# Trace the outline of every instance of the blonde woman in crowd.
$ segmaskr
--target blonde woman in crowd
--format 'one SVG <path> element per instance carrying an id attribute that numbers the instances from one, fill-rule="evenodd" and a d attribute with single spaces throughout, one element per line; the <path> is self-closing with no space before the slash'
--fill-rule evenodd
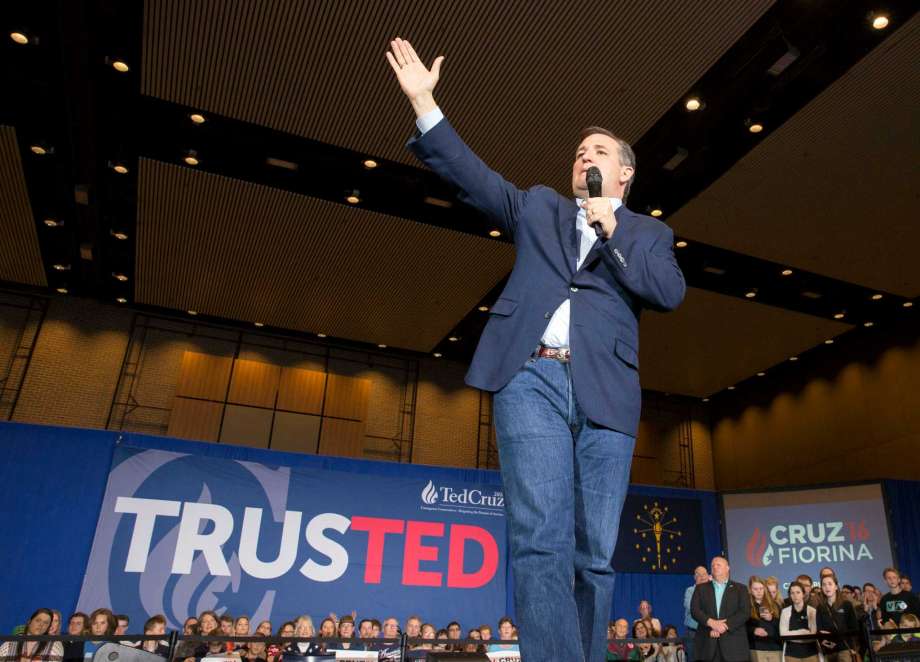
<path id="1" fill-rule="evenodd" d="M 752 662 L 780 662 L 782 657 L 782 646 L 779 635 L 780 608 L 770 593 L 767 587 L 767 581 L 757 576 L 752 576 L 749 580 L 748 585 L 751 604 L 751 612 L 747 627 L 749 644 Z"/>

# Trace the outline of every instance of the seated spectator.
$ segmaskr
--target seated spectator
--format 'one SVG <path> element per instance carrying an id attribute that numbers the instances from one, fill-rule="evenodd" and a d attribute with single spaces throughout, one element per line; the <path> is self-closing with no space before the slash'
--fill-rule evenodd
<path id="1" fill-rule="evenodd" d="M 67 634 L 74 636 L 83 636 L 87 633 L 89 617 L 85 613 L 77 612 L 70 616 L 68 620 Z M 73 641 L 71 642 L 63 642 L 63 650 L 64 662 L 80 662 L 83 658 L 83 641 Z"/>
<path id="2" fill-rule="evenodd" d="M 917 616 L 911 613 L 906 613 L 902 615 L 899 627 L 905 629 L 911 629 L 920 628 L 920 617 Z M 914 633 L 906 633 L 899 636 L 907 643 L 920 644 L 920 632 L 916 632 Z"/>
<path id="3" fill-rule="evenodd" d="M 883 574 L 883 577 L 890 590 L 880 598 L 880 606 L 883 620 L 892 620 L 898 626 L 901 616 L 906 613 L 911 613 L 915 615 L 920 615 L 920 600 L 912 593 L 902 590 L 900 580 L 900 573 L 894 568 L 886 568 Z"/>
<path id="4" fill-rule="evenodd" d="M 430 623 L 424 623 L 421 627 L 420 632 L 421 634 L 421 638 L 427 641 L 432 641 L 436 639 L 436 629 L 434 625 Z M 424 650 L 433 650 L 433 645 L 430 643 L 425 643 L 419 646 L 419 649 Z"/>
<path id="5" fill-rule="evenodd" d="M 250 620 L 248 616 L 238 616 L 234 622 L 234 630 L 233 634 L 237 636 L 250 636 Z M 248 646 L 248 642 L 234 642 L 235 649 L 241 653 Z"/>
<path id="6" fill-rule="evenodd" d="M 200 642 L 188 641 L 183 640 L 178 643 L 175 650 L 174 659 L 179 660 L 184 660 L 189 657 L 193 657 L 196 648 Z M 198 619 L 194 616 L 190 616 L 184 620 L 182 634 L 184 636 L 196 636 L 198 633 Z"/>
<path id="7" fill-rule="evenodd" d="M 634 639 L 646 639 L 655 636 L 651 631 L 651 626 L 648 621 L 640 620 L 633 624 L 632 634 Z M 647 644 L 639 643 L 638 646 L 641 660 L 654 660 L 657 656 L 659 652 L 659 645 L 654 643 Z"/>
<path id="8" fill-rule="evenodd" d="M 652 616 L 652 606 L 648 600 L 641 600 L 638 607 L 638 613 L 640 614 L 640 618 L 634 620 L 634 623 L 640 620 L 645 620 L 649 621 L 654 631 L 660 634 L 661 632 L 661 624 L 659 620 Z M 650 636 L 659 636 L 650 634 Z"/>
<path id="9" fill-rule="evenodd" d="M 295 626 L 294 622 L 285 622 L 280 626 L 277 634 L 278 640 L 269 645 L 266 652 L 268 656 L 267 662 L 276 662 L 282 658 L 284 649 L 288 647 L 289 643 L 285 640 L 294 636 Z M 335 629 L 335 622 L 330 617 L 323 621 L 324 628 L 328 620 L 333 629 L 330 633 L 321 635 L 332 637 L 336 636 Z M 335 645 L 329 645 L 328 648 L 335 648 Z"/>
<path id="10" fill-rule="evenodd" d="M 853 644 L 852 637 L 842 636 L 838 633 L 853 631 L 857 628 L 856 616 L 851 603 L 842 597 L 835 575 L 824 575 L 821 581 L 821 591 L 824 598 L 817 609 L 817 626 L 819 632 L 828 635 L 819 641 L 826 662 L 855 662 L 856 653 Z"/>
<path id="11" fill-rule="evenodd" d="M 89 625 L 89 632 L 86 636 L 108 636 L 114 634 L 117 624 L 114 614 L 109 609 L 101 608 L 94 611 L 90 614 Z M 91 662 L 96 650 L 107 642 L 93 641 L 84 642 L 84 661 Z"/>
<path id="12" fill-rule="evenodd" d="M 489 641 L 492 636 L 492 632 L 491 628 L 488 624 L 484 624 L 479 627 L 480 634 L 483 641 Z"/>
<path id="13" fill-rule="evenodd" d="M 674 642 L 659 645 L 659 653 L 657 657 L 657 662 L 687 662 L 687 657 L 685 649 L 680 639 L 676 626 L 672 625 L 666 625 L 662 634 L 664 638 Z"/>
<path id="14" fill-rule="evenodd" d="M 791 583 L 788 592 L 790 604 L 781 611 L 780 622 L 780 636 L 786 636 L 800 634 L 817 634 L 817 613 L 815 608 L 805 602 L 805 587 L 796 581 Z M 810 662 L 817 662 L 819 650 L 816 640 L 788 640 L 784 642 L 783 654 L 784 660 L 806 660 Z"/>
<path id="15" fill-rule="evenodd" d="M 34 641 L 18 642 L 11 642 L 7 641 L 0 645 L 0 659 L 13 662 L 25 661 L 30 662 L 62 662 L 63 656 L 63 647 L 61 642 L 38 642 Z M 47 635 L 53 618 L 52 610 L 41 608 L 34 612 L 25 625 L 24 634 L 36 636 Z"/>
<path id="16" fill-rule="evenodd" d="M 164 616 L 159 614 L 151 617 L 145 622 L 143 630 L 144 635 L 156 636 L 165 635 L 166 631 L 166 620 Z M 144 650 L 164 658 L 165 660 L 169 655 L 169 647 L 168 642 L 161 640 L 144 640 L 139 647 Z"/>
<path id="17" fill-rule="evenodd" d="M 201 613 L 198 619 L 198 634 L 201 636 L 218 636 L 221 634 L 219 616 L 214 612 L 209 610 Z M 186 662 L 194 662 L 194 658 L 200 658 L 205 657 L 212 653 L 219 654 L 224 650 L 223 642 L 197 642 L 192 656 L 185 658 Z"/>
<path id="18" fill-rule="evenodd" d="M 464 649 L 465 652 L 476 653 L 482 653 L 486 651 L 483 645 L 474 643 L 467 643 Z M 481 640 L 481 635 L 478 629 L 475 628 L 468 630 L 466 639 L 472 639 Z"/>
<path id="19" fill-rule="evenodd" d="M 498 627 L 500 639 L 508 641 L 512 640 L 514 627 L 513 621 L 509 617 L 505 616 L 499 620 Z M 487 646 L 486 652 L 519 651 L 519 645 L 515 644 L 499 643 L 494 643 Z"/>
<path id="20" fill-rule="evenodd" d="M 248 662 L 267 662 L 267 644 L 264 642 L 250 642 L 242 658 Z"/>
<path id="21" fill-rule="evenodd" d="M 128 616 L 124 614 L 115 615 L 116 624 L 115 635 L 125 635 L 128 631 L 130 621 Z"/>
<path id="22" fill-rule="evenodd" d="M 294 623 L 294 629 L 293 636 L 298 637 L 312 637 L 316 636 L 315 630 L 312 619 L 309 615 L 300 615 Z M 319 655 L 323 653 L 322 647 L 317 642 L 295 642 L 289 646 L 286 650 L 299 655 Z"/>
<path id="23" fill-rule="evenodd" d="M 606 656 L 606 660 L 611 661 L 624 661 L 639 662 L 642 658 L 640 651 L 636 645 L 632 642 L 624 641 L 629 635 L 629 624 L 626 619 L 621 618 L 613 622 L 613 631 L 610 637 L 613 641 L 609 641 Z"/>
<path id="24" fill-rule="evenodd" d="M 62 616 L 60 611 L 52 608 L 52 621 L 47 634 L 53 636 L 57 636 L 61 634 Z"/>
<path id="25" fill-rule="evenodd" d="M 353 638 L 354 634 L 355 625 L 353 616 L 345 615 L 339 620 L 338 627 L 338 637 L 345 639 Z M 335 648 L 347 650 L 351 648 L 352 644 L 349 642 L 341 642 L 335 646 Z"/>
<path id="26" fill-rule="evenodd" d="M 756 576 L 752 576 L 748 583 L 751 606 L 751 613 L 747 625 L 751 662 L 780 662 L 782 655 L 782 646 L 779 636 L 779 624 L 780 610 L 767 589 L 766 581 Z"/>

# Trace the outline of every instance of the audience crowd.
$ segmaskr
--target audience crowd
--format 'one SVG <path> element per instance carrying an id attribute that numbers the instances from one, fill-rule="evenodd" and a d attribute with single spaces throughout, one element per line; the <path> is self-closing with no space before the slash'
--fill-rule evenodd
<path id="1" fill-rule="evenodd" d="M 637 619 L 619 618 L 610 622 L 608 632 L 609 643 L 606 659 L 636 662 L 684 662 L 702 660 L 717 662 L 862 662 L 870 651 L 905 650 L 920 646 L 920 633 L 894 633 L 865 640 L 862 625 L 885 630 L 920 628 L 920 603 L 908 577 L 889 567 L 883 573 L 885 593 L 869 581 L 860 586 L 840 585 L 832 567 L 822 568 L 817 582 L 807 575 L 797 576 L 782 592 L 779 578 L 751 576 L 744 584 L 730 580 L 728 561 L 719 556 L 712 561 L 712 572 L 701 566 L 694 571 L 694 584 L 687 589 L 684 599 L 684 637 L 675 625 L 663 624 L 653 615 L 650 601 L 640 601 Z M 518 630 L 508 616 L 499 620 L 495 631 L 487 624 L 465 630 L 454 620 L 441 629 L 417 616 L 410 616 L 402 627 L 396 618 L 360 618 L 354 613 L 340 617 L 330 613 L 316 628 L 310 615 L 301 615 L 276 627 L 267 619 L 254 625 L 248 617 L 206 611 L 196 617 L 190 617 L 183 623 L 183 636 L 266 637 L 270 642 L 224 641 L 179 641 L 170 662 L 198 662 L 209 656 L 244 662 L 283 662 L 285 657 L 323 654 L 334 649 L 377 651 L 379 660 L 399 659 L 401 634 L 418 640 L 409 650 L 484 652 L 517 651 Z M 0 662 L 92 662 L 94 654 L 106 641 L 4 642 L 0 647 Z M 88 614 L 76 612 L 67 619 L 64 635 L 92 637 L 129 635 L 130 619 L 103 607 Z M 62 613 L 41 607 L 12 634 L 62 635 Z M 169 657 L 169 647 L 164 638 L 135 642 L 119 639 L 118 644 L 140 648 L 163 658 Z M 156 614 L 143 623 L 144 636 L 167 636 L 167 620 Z M 353 641 L 327 642 L 289 642 L 288 638 L 339 638 Z M 819 635 L 808 639 L 791 639 L 795 636 Z M 451 643 L 463 639 L 476 640 L 471 643 Z"/>

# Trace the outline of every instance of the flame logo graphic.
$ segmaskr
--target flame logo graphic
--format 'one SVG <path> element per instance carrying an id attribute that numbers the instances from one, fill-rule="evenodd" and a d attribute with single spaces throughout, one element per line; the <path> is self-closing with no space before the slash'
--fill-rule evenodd
<path id="1" fill-rule="evenodd" d="M 772 559 L 772 545 L 769 551 L 770 559 L 765 558 L 765 552 L 767 548 L 767 535 L 760 532 L 759 528 L 755 528 L 753 533 L 746 546 L 746 554 L 748 562 L 752 567 L 763 567 L 766 561 L 767 565 Z"/>
<path id="2" fill-rule="evenodd" d="M 437 494 L 437 490 L 433 484 L 433 483 L 430 479 L 425 488 L 422 490 L 421 495 L 422 501 L 426 504 L 431 505 L 437 502 L 438 498 Z"/>

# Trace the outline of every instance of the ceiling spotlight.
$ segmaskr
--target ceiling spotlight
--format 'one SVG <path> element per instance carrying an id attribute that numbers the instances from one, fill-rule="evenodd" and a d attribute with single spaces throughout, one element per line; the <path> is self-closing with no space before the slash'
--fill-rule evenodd
<path id="1" fill-rule="evenodd" d="M 455 336 L 451 336 L 447 339 L 451 342 L 457 342 L 459 339 L 459 337 Z"/>
<path id="2" fill-rule="evenodd" d="M 481 312 L 488 312 L 489 308 L 489 307 L 484 305 L 478 307 L 477 310 Z"/>
<path id="3" fill-rule="evenodd" d="M 864 322 L 863 326 L 867 328 L 874 326 L 874 322 L 870 321 L 866 321 L 868 322 Z"/>
<path id="4" fill-rule="evenodd" d="M 62 225 L 62 223 L 55 219 L 48 218 L 43 221 L 44 225 L 51 228 L 58 227 Z"/>
<path id="5" fill-rule="evenodd" d="M 128 277 L 126 274 L 122 273 L 112 273 L 113 277 L 117 280 L 121 282 L 125 282 L 128 281 Z"/>
<path id="6" fill-rule="evenodd" d="M 450 208 L 454 205 L 451 201 L 433 197 L 431 196 L 427 196 L 423 199 L 426 204 L 443 208 Z"/>
<path id="7" fill-rule="evenodd" d="M 254 321 L 254 326 L 260 328 L 265 326 L 263 322 L 257 322 L 259 321 L 255 322 Z"/>
<path id="8" fill-rule="evenodd" d="M 358 204 L 361 200 L 359 191 L 355 190 L 346 196 L 345 200 L 350 204 Z"/>
<path id="9" fill-rule="evenodd" d="M 382 343 L 377 345 L 379 349 L 380 348 L 383 349 L 387 348 L 387 345 Z"/>
<path id="10" fill-rule="evenodd" d="M 791 356 L 790 358 L 789 356 L 789 361 L 793 361 L 793 362 L 798 360 L 798 357 L 796 356 Z"/>
<path id="11" fill-rule="evenodd" d="M 684 241 L 685 240 L 680 240 L 675 243 L 676 248 L 684 248 L 688 246 L 688 242 Z"/>
<path id="12" fill-rule="evenodd" d="M 889 25 L 889 19 L 887 15 L 882 14 L 878 14 L 871 17 L 871 24 L 873 28 L 877 30 L 881 30 L 885 28 Z"/>
<path id="13" fill-rule="evenodd" d="M 367 159 L 363 161 L 363 166 L 368 169 L 372 169 L 377 168 L 378 164 L 375 160 L 371 159 Z"/>
<path id="14" fill-rule="evenodd" d="M 197 152 L 194 150 L 189 150 L 186 155 L 183 159 L 186 164 L 190 166 L 195 166 L 199 165 L 200 161 L 197 157 Z"/>
<path id="15" fill-rule="evenodd" d="M 735 390 L 736 387 L 734 386 L 730 386 L 726 388 L 728 389 L 727 390 L 731 391 Z"/>
<path id="16" fill-rule="evenodd" d="M 29 40 L 28 36 L 23 33 L 17 32 L 11 32 L 9 36 L 15 43 L 22 45 L 28 44 Z"/>
<path id="17" fill-rule="evenodd" d="M 908 308 L 912 307 L 913 306 L 913 302 L 909 301 L 905 301 L 902 305 L 903 307 Z"/>
<path id="18" fill-rule="evenodd" d="M 749 132 L 756 134 L 763 131 L 763 125 L 759 123 L 755 122 L 748 124 L 748 128 Z"/>
<path id="19" fill-rule="evenodd" d="M 782 276 L 788 276 L 792 275 L 793 271 L 790 269 L 784 269 L 781 273 Z"/>
<path id="20" fill-rule="evenodd" d="M 657 218 L 662 216 L 663 215 L 663 211 L 659 208 L 655 208 L 650 211 L 650 215 Z"/>
<path id="21" fill-rule="evenodd" d="M 42 156 L 48 154 L 48 149 L 42 145 L 36 144 L 30 146 L 31 152 L 37 155 Z"/>
<path id="22" fill-rule="evenodd" d="M 60 294 L 66 294 L 68 293 L 68 289 L 64 287 L 58 287 L 60 288 L 56 288 L 56 292 Z"/>
<path id="23" fill-rule="evenodd" d="M 489 236 L 495 238 L 501 236 L 501 232 L 497 229 L 494 229 L 489 231 Z"/>
<path id="24" fill-rule="evenodd" d="M 117 303 L 123 304 L 127 302 L 127 299 L 124 297 L 117 297 L 116 300 Z"/>
<path id="25" fill-rule="evenodd" d="M 824 344 L 829 345 L 835 344 L 833 339 L 828 339 L 824 341 Z"/>
<path id="26" fill-rule="evenodd" d="M 756 297 L 757 292 L 752 290 L 745 293 L 745 297 L 750 299 Z"/>
<path id="27" fill-rule="evenodd" d="M 113 166 L 114 171 L 119 174 L 127 174 L 129 171 L 127 167 L 123 164 L 119 163 Z"/>
<path id="28" fill-rule="evenodd" d="M 128 235 L 122 231 L 116 231 L 112 230 L 110 233 L 115 239 L 123 241 L 128 239 Z"/>
<path id="29" fill-rule="evenodd" d="M 58 263 L 53 265 L 53 269 L 57 271 L 66 271 L 70 270 L 70 264 Z"/>
<path id="30" fill-rule="evenodd" d="M 201 114 L 197 113 L 193 113 L 188 116 L 192 122 L 196 124 L 203 124 L 206 120 L 205 116 Z"/>
<path id="31" fill-rule="evenodd" d="M 326 338 L 327 336 L 327 334 L 323 333 L 316 333 L 317 337 L 322 338 Z"/>
<path id="32" fill-rule="evenodd" d="M 705 402 L 709 402 L 709 398 L 707 397 L 702 399 L 702 402 L 707 403 Z"/>
<path id="33" fill-rule="evenodd" d="M 872 301 L 873 300 L 879 300 L 883 298 L 883 295 L 880 293 L 876 293 L 871 296 Z"/>
<path id="34" fill-rule="evenodd" d="M 125 73 L 129 71 L 129 65 L 123 61 L 119 60 L 113 60 L 112 63 L 112 67 L 117 71 L 121 73 Z"/>
<path id="35" fill-rule="evenodd" d="M 842 312 L 840 312 L 833 315 L 834 320 L 835 319 L 840 319 L 844 318 L 845 314 Z"/>
<path id="36" fill-rule="evenodd" d="M 198 315 L 198 311 L 189 309 L 191 310 L 187 310 L 187 313 L 192 316 L 196 316 Z"/>
<path id="37" fill-rule="evenodd" d="M 755 374 L 757 375 L 755 376 L 761 377 L 765 376 L 766 373 L 764 372 L 759 372 Z"/>
<path id="38" fill-rule="evenodd" d="M 695 111 L 701 108 L 702 104 L 700 100 L 695 97 L 690 97 L 685 103 L 685 108 L 689 111 Z"/>
<path id="39" fill-rule="evenodd" d="M 440 358 L 443 356 L 442 353 L 438 352 L 436 352 L 432 355 L 436 358 Z"/>

